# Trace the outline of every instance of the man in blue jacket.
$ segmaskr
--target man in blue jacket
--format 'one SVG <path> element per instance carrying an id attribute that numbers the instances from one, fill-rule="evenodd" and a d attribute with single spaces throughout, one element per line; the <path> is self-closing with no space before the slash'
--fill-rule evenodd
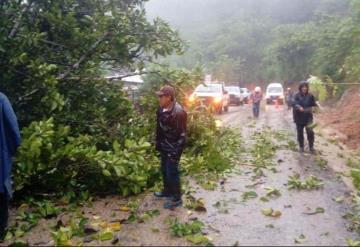
<path id="1" fill-rule="evenodd" d="M 293 107 L 293 111 L 294 121 L 296 123 L 297 131 L 297 136 L 300 149 L 300 152 L 304 152 L 304 128 L 305 128 L 309 145 L 309 149 L 311 153 L 315 153 L 314 144 L 315 139 L 315 135 L 313 130 L 311 126 L 313 122 L 313 107 L 317 107 L 316 99 L 309 91 L 309 84 L 305 81 L 301 81 L 299 88 L 299 92 L 293 97 L 293 101 L 292 103 Z"/>
<path id="2" fill-rule="evenodd" d="M 11 173 L 12 164 L 11 159 L 15 154 L 17 149 L 20 144 L 20 133 L 18 124 L 16 116 L 10 103 L 8 99 L 4 94 L 0 92 L 0 240 L 4 239 L 5 230 L 7 226 L 8 216 L 8 212 L 9 200 L 12 196 Z"/>

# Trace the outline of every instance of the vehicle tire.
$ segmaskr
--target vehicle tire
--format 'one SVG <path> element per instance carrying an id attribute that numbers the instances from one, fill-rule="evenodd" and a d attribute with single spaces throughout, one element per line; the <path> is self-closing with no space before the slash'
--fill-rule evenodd
<path id="1" fill-rule="evenodd" d="M 229 108 L 229 106 L 225 106 L 224 109 L 225 112 L 228 112 Z"/>

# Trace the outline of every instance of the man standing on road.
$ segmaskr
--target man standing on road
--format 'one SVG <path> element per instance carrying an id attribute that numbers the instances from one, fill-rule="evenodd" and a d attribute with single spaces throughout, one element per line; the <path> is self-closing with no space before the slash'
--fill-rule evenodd
<path id="1" fill-rule="evenodd" d="M 175 95 L 175 89 L 170 86 L 164 86 L 156 93 L 159 100 L 159 106 L 157 113 L 156 147 L 156 149 L 161 153 L 161 169 L 164 187 L 162 192 L 155 192 L 154 195 L 159 198 L 167 198 L 167 202 L 164 204 L 164 208 L 169 209 L 173 209 L 182 205 L 180 180 L 179 163 L 185 144 L 186 138 L 187 114 L 179 103 L 176 102 Z"/>
<path id="2" fill-rule="evenodd" d="M 260 109 L 260 104 L 263 97 L 262 94 L 261 89 L 260 87 L 256 87 L 253 93 L 252 93 L 251 97 L 253 112 L 254 117 L 257 118 L 259 117 Z"/>
<path id="3" fill-rule="evenodd" d="M 299 92 L 295 94 L 292 104 L 293 106 L 293 110 L 294 122 L 296 123 L 297 131 L 297 137 L 300 149 L 300 152 L 304 152 L 304 127 L 306 130 L 309 147 L 310 152 L 314 154 L 315 152 L 314 146 L 315 136 L 314 132 L 312 128 L 313 118 L 313 107 L 317 107 L 317 104 L 315 98 L 309 91 L 309 84 L 305 81 L 301 81 L 299 88 Z"/>
<path id="4" fill-rule="evenodd" d="M 10 103 L 8 99 L 5 95 L 0 92 L 0 241 L 4 240 L 5 230 L 7 226 L 8 216 L 9 199 L 12 197 L 11 178 L 11 172 L 12 164 L 11 159 L 15 154 L 17 149 L 20 144 L 20 133 L 16 116 Z"/>

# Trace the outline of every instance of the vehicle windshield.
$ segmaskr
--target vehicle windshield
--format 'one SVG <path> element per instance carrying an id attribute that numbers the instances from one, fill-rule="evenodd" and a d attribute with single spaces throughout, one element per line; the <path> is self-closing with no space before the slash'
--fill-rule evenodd
<path id="1" fill-rule="evenodd" d="M 280 87 L 271 87 L 267 89 L 267 92 L 270 93 L 282 93 L 283 91 L 284 90 Z"/>
<path id="2" fill-rule="evenodd" d="M 230 93 L 240 93 L 240 88 L 238 87 L 225 87 L 226 90 Z"/>
<path id="3" fill-rule="evenodd" d="M 203 84 L 199 85 L 196 89 L 195 92 L 202 93 L 213 93 L 217 92 L 215 93 L 221 92 L 221 85 L 219 84 L 210 84 L 204 85 Z"/>

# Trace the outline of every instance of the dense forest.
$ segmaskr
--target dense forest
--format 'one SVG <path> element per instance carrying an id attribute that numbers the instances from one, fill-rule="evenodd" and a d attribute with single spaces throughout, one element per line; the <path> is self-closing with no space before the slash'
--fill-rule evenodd
<path id="1" fill-rule="evenodd" d="M 222 0 L 211 0 L 207 1 L 195 0 L 188 1 L 171 0 L 167 1 L 153 0 L 148 3 L 147 10 L 151 16 L 160 16 L 179 29 L 182 37 L 188 41 L 188 47 L 185 56 L 174 56 L 166 60 L 171 64 L 191 68 L 197 65 L 203 66 L 218 79 L 228 82 L 242 82 L 246 83 L 276 80 L 291 82 L 307 79 L 309 75 L 315 75 L 327 80 L 339 82 L 356 80 L 360 72 L 357 65 L 360 58 L 359 32 L 360 28 L 360 1 L 356 0 L 347 1 L 331 0 L 278 0 L 274 1 L 260 0 L 227 1 L 225 5 Z"/>

